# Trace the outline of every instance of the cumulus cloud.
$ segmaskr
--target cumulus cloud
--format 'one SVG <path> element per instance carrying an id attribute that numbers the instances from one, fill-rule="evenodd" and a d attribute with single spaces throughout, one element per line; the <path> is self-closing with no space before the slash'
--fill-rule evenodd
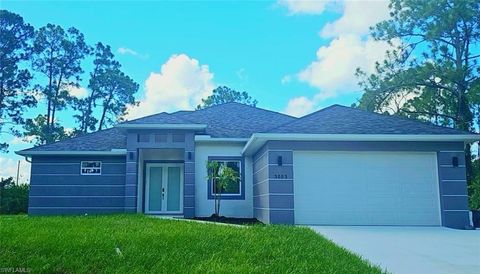
<path id="1" fill-rule="evenodd" d="M 302 97 L 300 101 L 298 96 L 289 101 L 286 111 L 291 106 L 298 105 L 302 102 L 305 106 L 312 105 L 310 112 L 322 101 L 339 95 L 360 92 L 358 80 L 355 76 L 356 68 L 360 68 L 367 73 L 374 73 L 375 63 L 383 61 L 387 50 L 392 49 L 392 46 L 385 42 L 374 40 L 369 34 L 369 27 L 381 21 L 389 18 L 388 1 L 371 1 L 337 1 L 336 5 L 341 7 L 342 15 L 336 20 L 326 24 L 320 31 L 320 36 L 327 39 L 331 39 L 328 44 L 322 46 L 317 50 L 315 59 L 295 75 L 295 79 L 318 89 L 318 93 L 310 98 Z M 325 9 L 329 9 L 335 5 L 326 5 Z M 395 41 L 394 48 L 401 42 Z M 287 83 L 284 78 L 281 83 Z"/>
<path id="2" fill-rule="evenodd" d="M 17 167 L 19 159 L 8 158 L 6 157 L 0 156 L 0 178 L 6 178 L 11 177 L 16 178 L 17 171 Z M 24 159 L 20 159 L 19 181 L 21 183 L 28 183 L 30 179 L 30 163 L 26 162 Z"/>
<path id="3" fill-rule="evenodd" d="M 343 4 L 343 15 L 337 20 L 327 24 L 321 29 L 320 35 L 325 38 L 329 38 L 347 34 L 362 35 L 368 34 L 369 28 L 379 22 L 389 18 L 389 14 L 388 1 L 371 1 L 345 1 Z"/>
<path id="4" fill-rule="evenodd" d="M 327 5 L 333 1 L 315 0 L 279 0 L 278 3 L 279 5 L 284 7 L 288 9 L 289 14 L 293 15 L 296 14 L 320 14 L 324 12 L 326 8 Z"/>
<path id="5" fill-rule="evenodd" d="M 390 48 L 389 43 L 375 41 L 370 36 L 366 39 L 355 35 L 343 35 L 331 41 L 329 45 L 320 47 L 317 51 L 316 55 L 316 59 L 298 74 L 299 80 L 319 89 L 320 91 L 317 97 L 321 100 L 336 96 L 340 93 L 346 93 L 355 92 L 358 88 L 357 84 L 358 80 L 355 76 L 355 71 L 358 66 L 368 73 L 372 73 L 375 68 L 375 62 L 380 61 L 384 59 L 386 50 Z"/>
<path id="6" fill-rule="evenodd" d="M 145 96 L 140 102 L 139 106 L 129 108 L 128 112 L 127 119 L 132 119 L 164 111 L 168 112 L 183 109 L 193 109 L 200 103 L 202 98 L 209 96 L 214 88 L 213 74 L 209 69 L 208 65 L 201 65 L 199 61 L 184 54 L 180 54 L 171 56 L 166 63 L 161 66 L 160 72 L 152 72 L 145 82 Z"/>
<path id="7" fill-rule="evenodd" d="M 300 117 L 305 115 L 309 113 L 313 110 L 314 106 L 314 105 L 313 101 L 303 96 L 299 96 L 301 97 L 296 97 L 290 100 L 288 103 L 287 107 L 284 112 L 289 115 L 297 117 Z"/>

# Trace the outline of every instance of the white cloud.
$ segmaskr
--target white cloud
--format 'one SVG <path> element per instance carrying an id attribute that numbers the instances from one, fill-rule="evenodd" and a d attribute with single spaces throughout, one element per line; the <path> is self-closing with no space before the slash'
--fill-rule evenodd
<path id="1" fill-rule="evenodd" d="M 322 37 L 327 38 L 336 37 L 342 35 L 352 34 L 359 35 L 364 35 L 369 33 L 369 28 L 379 22 L 389 18 L 389 14 L 388 1 L 377 0 L 377 1 L 369 0 L 371 1 L 345 1 L 343 4 L 343 15 L 337 20 L 331 23 L 327 23 L 322 29 L 320 33 Z"/>
<path id="2" fill-rule="evenodd" d="M 374 72 L 375 66 L 375 62 L 384 60 L 386 50 L 390 48 L 389 43 L 375 41 L 370 37 L 364 39 L 355 35 L 344 35 L 333 40 L 329 45 L 320 47 L 316 54 L 317 59 L 311 63 L 297 75 L 299 80 L 319 89 L 321 91 L 316 95 L 317 99 L 322 100 L 338 95 L 340 93 L 350 93 L 358 90 L 358 80 L 355 76 L 355 71 L 358 66 L 368 73 Z"/>
<path id="3" fill-rule="evenodd" d="M 70 95 L 79 98 L 84 98 L 88 96 L 88 92 L 85 88 L 80 86 L 81 87 L 78 87 L 71 85 L 67 87 L 66 88 L 66 89 Z"/>
<path id="4" fill-rule="evenodd" d="M 314 102 L 306 97 L 302 96 L 300 97 L 296 97 L 290 100 L 288 103 L 287 107 L 284 112 L 289 115 L 297 117 L 300 117 L 305 115 L 309 113 L 313 110 L 314 106 Z"/>
<path id="5" fill-rule="evenodd" d="M 147 54 L 141 54 L 138 52 L 132 49 L 124 47 L 121 47 L 117 49 L 117 53 L 124 55 L 130 55 L 136 57 L 138 57 L 142 59 L 145 59 L 149 57 Z"/>
<path id="6" fill-rule="evenodd" d="M 286 7 L 291 15 L 296 14 L 320 14 L 324 12 L 328 4 L 333 1 L 315 0 L 279 0 L 278 3 L 281 7 L 282 6 Z"/>
<path id="7" fill-rule="evenodd" d="M 3 178 L 12 177 L 16 179 L 17 170 L 17 166 L 19 159 L 8 158 L 6 157 L 0 156 L 0 178 Z M 31 164 L 27 162 L 23 159 L 20 160 L 19 181 L 21 183 L 25 183 L 29 182 L 30 178 L 30 168 Z"/>
<path id="8" fill-rule="evenodd" d="M 131 119 L 165 111 L 169 112 L 181 109 L 193 109 L 200 103 L 202 98 L 209 96 L 214 88 L 213 77 L 215 76 L 210 71 L 208 65 L 201 65 L 199 61 L 184 54 L 172 55 L 166 63 L 161 66 L 160 73 L 152 72 L 145 82 L 145 95 L 143 100 L 141 100 L 139 106 L 129 108 L 129 113 L 126 118 Z"/>

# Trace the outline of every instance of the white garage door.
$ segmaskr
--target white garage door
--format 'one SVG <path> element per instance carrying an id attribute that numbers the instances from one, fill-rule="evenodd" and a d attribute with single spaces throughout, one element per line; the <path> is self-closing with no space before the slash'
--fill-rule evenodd
<path id="1" fill-rule="evenodd" d="M 300 224 L 339 225 L 440 225 L 439 193 L 437 175 L 436 153 L 388 152 L 308 152 L 300 151 L 294 153 L 294 189 L 295 223 Z"/>

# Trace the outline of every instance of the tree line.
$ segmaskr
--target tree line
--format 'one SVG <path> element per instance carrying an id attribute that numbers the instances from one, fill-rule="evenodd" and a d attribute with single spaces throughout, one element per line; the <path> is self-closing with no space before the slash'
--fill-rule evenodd
<path id="1" fill-rule="evenodd" d="M 73 27 L 66 29 L 50 23 L 36 30 L 19 15 L 5 10 L 0 11 L 0 133 L 13 135 L 19 137 L 32 137 L 37 144 L 48 144 L 65 138 L 103 129 L 121 119 L 127 113 L 127 106 L 136 104 L 134 96 L 140 86 L 129 76 L 122 71 L 122 66 L 115 57 L 110 46 L 99 42 L 92 46 L 86 43 L 83 33 Z M 83 74 L 82 62 L 90 61 L 93 67 L 88 76 L 87 94 L 83 97 L 72 96 L 72 90 L 79 89 Z M 61 118 L 61 111 L 69 108 L 74 109 L 76 126 L 72 131 L 67 130 Z M 26 110 L 40 106 L 41 101 L 45 102 L 36 118 L 27 119 L 23 116 Z M 5 152 L 8 148 L 8 143 L 2 142 L 0 148 Z"/>

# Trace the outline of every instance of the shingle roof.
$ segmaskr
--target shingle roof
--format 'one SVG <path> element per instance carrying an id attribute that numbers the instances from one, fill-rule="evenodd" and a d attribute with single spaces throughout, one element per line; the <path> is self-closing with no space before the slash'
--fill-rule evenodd
<path id="1" fill-rule="evenodd" d="M 193 123 L 206 124 L 207 126 L 205 133 L 216 138 L 247 138 L 256 132 L 264 132 L 271 128 L 296 120 L 296 118 L 276 112 L 238 103 L 232 102 L 194 111 L 181 111 L 170 114 Z"/>
<path id="2" fill-rule="evenodd" d="M 178 115 L 171 114 L 164 112 L 161 113 L 156 114 L 148 116 L 147 116 L 133 120 L 128 121 L 123 123 L 124 124 L 189 124 L 193 122 L 180 118 Z"/>
<path id="3" fill-rule="evenodd" d="M 113 149 L 126 149 L 126 133 L 119 129 L 115 128 L 111 128 L 100 131 L 83 135 L 69 139 L 64 140 L 50 144 L 35 147 L 23 150 L 23 152 L 40 151 L 110 151 Z"/>
<path id="4" fill-rule="evenodd" d="M 270 133 L 293 133 L 316 134 L 416 134 L 472 134 L 468 132 L 440 126 L 396 116 L 385 115 L 339 105 L 333 105 L 298 119 L 294 121 L 269 130 Z"/>
<path id="5" fill-rule="evenodd" d="M 228 103 L 194 111 L 180 111 L 169 114 L 161 113 L 126 122 L 136 124 L 146 123 L 155 124 L 206 124 L 205 133 L 215 138 L 248 138 L 254 133 L 293 133 L 316 134 L 427 134 L 471 134 L 471 133 L 398 117 L 379 114 L 338 105 L 334 105 L 300 118 L 296 118 L 276 112 L 237 103 Z M 114 149 L 126 149 L 126 132 L 118 128 L 112 128 L 46 145 L 39 146 L 24 150 L 21 152 L 40 151 L 110 151 Z"/>

